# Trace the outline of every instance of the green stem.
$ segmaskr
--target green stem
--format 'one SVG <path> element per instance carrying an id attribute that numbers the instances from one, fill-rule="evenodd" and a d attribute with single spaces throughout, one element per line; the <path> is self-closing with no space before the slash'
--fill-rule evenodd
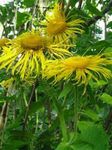
<path id="1" fill-rule="evenodd" d="M 68 140 L 68 136 L 67 129 L 65 121 L 64 116 L 62 112 L 60 112 L 59 118 L 60 122 L 60 126 L 62 133 L 64 141 L 67 141 Z"/>
<path id="2" fill-rule="evenodd" d="M 74 132 L 77 132 L 77 128 L 78 114 L 78 91 L 77 86 L 76 86 L 74 94 L 74 99 L 75 97 L 74 104 Z"/>
<path id="3" fill-rule="evenodd" d="M 60 123 L 60 127 L 62 132 L 63 139 L 64 141 L 68 141 L 68 135 L 67 128 L 65 120 L 64 115 L 56 100 L 54 100 L 54 105 L 58 114 L 59 119 Z"/>

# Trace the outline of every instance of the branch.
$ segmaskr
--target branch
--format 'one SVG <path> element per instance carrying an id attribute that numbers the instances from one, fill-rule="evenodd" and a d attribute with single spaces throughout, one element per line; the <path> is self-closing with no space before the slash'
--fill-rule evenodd
<path id="1" fill-rule="evenodd" d="M 0 116 L 0 129 L 4 128 L 5 124 L 6 126 L 7 116 L 8 106 L 8 102 L 4 102 L 4 106 L 3 104 L 2 109 Z"/>
<path id="2" fill-rule="evenodd" d="M 51 105 L 48 99 L 45 104 L 46 110 L 47 108 L 47 114 L 49 125 L 50 127 L 51 123 Z"/>
<path id="3" fill-rule="evenodd" d="M 4 102 L 4 106 L 3 104 L 2 109 L 0 116 L 0 129 L 2 132 L 1 138 L 0 139 L 0 149 L 2 149 L 4 137 L 4 134 L 7 121 L 8 114 L 9 108 L 9 102 Z"/>
<path id="4" fill-rule="evenodd" d="M 79 9 L 80 11 L 82 4 L 83 0 L 79 0 L 78 10 Z"/>
<path id="5" fill-rule="evenodd" d="M 107 12 L 109 12 L 112 7 L 112 0 L 110 0 L 110 1 L 107 7 L 102 11 L 102 15 L 95 16 L 89 20 L 88 19 L 87 26 L 89 26 L 93 24 L 98 20 L 102 18 Z"/>
<path id="6" fill-rule="evenodd" d="M 25 115 L 25 118 L 23 124 L 23 131 L 25 128 L 27 123 L 29 110 L 30 110 L 31 102 L 32 104 L 33 99 L 35 99 L 35 90 L 37 83 L 37 82 L 33 84 L 31 94 L 29 99 L 28 104 Z"/>
<path id="7" fill-rule="evenodd" d="M 31 30 L 33 26 L 33 21 L 35 17 L 36 10 L 38 5 L 36 4 L 38 4 L 38 0 L 35 0 L 35 3 L 33 8 L 32 9 L 32 17 L 29 27 L 30 31 Z"/>
<path id="8" fill-rule="evenodd" d="M 13 33 L 14 31 L 14 37 L 16 34 L 17 22 L 18 9 L 18 1 L 15 1 L 14 5 L 15 4 L 14 14 L 15 12 L 14 19 L 14 26 L 13 31 L 14 29 Z"/>
<path id="9" fill-rule="evenodd" d="M 65 10 L 65 12 L 66 14 L 70 6 L 71 2 L 71 0 L 69 0 L 67 4 Z"/>

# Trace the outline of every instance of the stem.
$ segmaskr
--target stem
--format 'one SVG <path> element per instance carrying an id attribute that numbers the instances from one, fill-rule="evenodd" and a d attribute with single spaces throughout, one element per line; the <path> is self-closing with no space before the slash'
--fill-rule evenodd
<path id="1" fill-rule="evenodd" d="M 74 132 L 77 132 L 77 128 L 78 114 L 78 90 L 76 85 L 75 91 L 74 94 L 75 92 L 74 97 L 75 98 L 74 105 Z"/>
<path id="2" fill-rule="evenodd" d="M 79 0 L 79 2 L 78 9 L 81 10 L 82 5 L 83 1 L 84 0 Z"/>
<path id="3" fill-rule="evenodd" d="M 35 2 L 32 12 L 32 19 L 30 25 L 30 29 L 32 29 L 33 25 L 33 21 L 35 17 L 36 10 L 37 8 L 38 0 L 35 0 Z"/>
<path id="4" fill-rule="evenodd" d="M 5 128 L 7 123 L 7 119 L 9 110 L 9 103 L 7 102 L 5 102 L 2 108 L 1 117 L 1 118 L 0 122 L 1 120 L 0 124 L 0 128 L 2 131 L 1 139 L 0 144 L 0 148 L 2 149 L 4 137 Z"/>
<path id="5" fill-rule="evenodd" d="M 104 18 L 104 40 L 106 40 L 107 34 L 107 24 L 106 15 Z"/>
<path id="6" fill-rule="evenodd" d="M 71 0 L 69 0 L 67 4 L 65 10 L 65 12 L 66 14 L 70 6 L 71 2 Z"/>
<path id="7" fill-rule="evenodd" d="M 63 111 L 62 111 L 60 107 L 59 109 L 59 106 L 56 100 L 54 100 L 54 105 L 58 114 L 59 119 L 60 123 L 60 127 L 62 132 L 63 139 L 64 141 L 68 141 L 68 135 L 67 128 L 64 116 Z"/>
<path id="8" fill-rule="evenodd" d="M 60 121 L 60 125 L 62 132 L 64 141 L 67 141 L 68 139 L 67 129 L 65 121 L 64 116 L 62 112 L 61 111 L 59 117 Z"/>
<path id="9" fill-rule="evenodd" d="M 18 5 L 18 0 L 16 0 L 15 3 L 15 7 L 14 14 L 15 12 L 14 21 L 14 32 L 13 30 L 14 33 L 14 37 L 16 35 L 16 31 L 17 21 L 17 17 Z"/>
<path id="10" fill-rule="evenodd" d="M 25 128 L 27 123 L 28 117 L 28 115 L 30 108 L 31 103 L 34 98 L 35 94 L 35 90 L 36 84 L 37 83 L 33 84 L 31 93 L 28 104 L 25 115 L 25 117 L 23 125 L 23 131 Z"/>
<path id="11" fill-rule="evenodd" d="M 51 105 L 49 101 L 50 100 L 46 100 L 46 105 L 45 103 L 46 106 L 47 114 L 49 126 L 51 126 Z"/>

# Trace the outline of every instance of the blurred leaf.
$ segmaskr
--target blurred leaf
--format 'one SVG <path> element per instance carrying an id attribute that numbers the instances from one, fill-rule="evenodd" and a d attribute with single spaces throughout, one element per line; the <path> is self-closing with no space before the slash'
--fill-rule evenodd
<path id="1" fill-rule="evenodd" d="M 77 143 L 80 144 L 79 149 L 82 148 L 82 149 L 80 150 L 84 150 L 83 149 L 84 146 L 85 148 L 87 145 L 88 149 L 89 150 L 107 150 L 108 148 L 108 138 L 103 128 L 102 127 L 102 126 L 94 124 L 95 123 L 84 121 L 80 121 L 78 124 L 79 130 L 80 132 L 75 143 L 74 144 L 74 148 L 76 144 L 77 147 Z M 83 143 L 83 144 L 83 148 L 82 145 L 81 147 L 81 143 Z"/>
<path id="2" fill-rule="evenodd" d="M 24 141 L 18 140 L 13 140 L 13 141 L 8 143 L 5 145 L 5 149 L 7 150 L 11 149 L 12 150 L 16 150 L 16 149 L 21 147 L 26 144 Z"/>
<path id="3" fill-rule="evenodd" d="M 31 117 L 35 112 L 39 111 L 42 107 L 43 109 L 43 105 L 42 102 L 33 102 L 30 107 L 29 114 Z"/>
<path id="4" fill-rule="evenodd" d="M 100 96 L 100 100 L 101 100 L 105 103 L 112 105 L 112 96 L 108 95 L 110 94 L 104 93 Z"/>
<path id="5" fill-rule="evenodd" d="M 72 150 L 93 150 L 92 146 L 89 144 L 82 142 L 80 143 L 76 143 L 73 147 L 72 145 Z"/>
<path id="6" fill-rule="evenodd" d="M 109 48 L 106 48 L 104 52 L 107 53 L 111 53 L 112 51 L 112 47 L 107 47 Z"/>
<path id="7" fill-rule="evenodd" d="M 34 6 L 35 0 L 24 0 L 23 3 L 26 7 L 30 7 Z"/>
<path id="8" fill-rule="evenodd" d="M 7 14 L 6 7 L 4 7 L 0 6 L 0 23 L 1 21 L 4 25 L 4 21 L 5 22 L 7 18 Z"/>
<path id="9" fill-rule="evenodd" d="M 71 0 L 70 3 L 71 1 L 71 6 L 73 6 L 74 8 L 75 4 L 79 1 L 77 0 Z"/>
<path id="10" fill-rule="evenodd" d="M 11 101 L 15 100 L 15 95 L 10 96 L 0 95 L 1 102 L 2 101 Z"/>
<path id="11" fill-rule="evenodd" d="M 110 21 L 107 26 L 107 28 L 108 28 L 112 29 L 112 21 Z"/>
<path id="12" fill-rule="evenodd" d="M 94 121 L 99 121 L 99 117 L 97 113 L 94 111 L 90 109 L 88 109 L 84 111 L 83 114 L 88 117 L 92 119 Z"/>
<path id="13" fill-rule="evenodd" d="M 29 17 L 29 14 L 24 12 L 23 13 L 19 12 L 17 14 L 17 27 L 21 26 L 23 24 L 27 21 L 28 21 Z"/>
<path id="14" fill-rule="evenodd" d="M 11 27 L 6 27 L 5 30 L 6 34 L 9 34 L 11 30 Z"/>
<path id="15" fill-rule="evenodd" d="M 88 49 L 88 52 L 85 54 L 89 54 L 87 55 L 91 54 L 95 55 L 99 53 L 103 53 L 103 52 L 106 48 L 110 46 L 110 43 L 109 42 L 105 40 L 100 40 L 102 41 L 99 41 L 91 43 Z"/>
<path id="16" fill-rule="evenodd" d="M 87 8 L 92 14 L 99 15 L 99 16 L 103 14 L 95 7 L 97 6 L 92 5 L 90 0 L 87 0 L 86 2 L 86 6 Z"/>
<path id="17" fill-rule="evenodd" d="M 63 143 L 60 143 L 56 149 L 57 150 L 73 150 L 71 146 L 70 147 L 69 143 L 61 142 Z"/>
<path id="18" fill-rule="evenodd" d="M 104 55 L 108 57 L 112 58 L 112 47 L 109 47 L 104 50 Z"/>
<path id="19" fill-rule="evenodd" d="M 99 80 L 96 82 L 95 83 L 92 79 L 89 83 L 89 86 L 90 84 L 91 88 L 97 90 L 95 89 L 101 88 L 106 85 L 108 84 L 108 82 L 103 80 Z"/>
<path id="20" fill-rule="evenodd" d="M 73 90 L 73 85 L 70 83 L 66 83 L 63 88 L 63 89 L 60 94 L 58 98 L 59 99 L 67 96 L 70 91 Z"/>

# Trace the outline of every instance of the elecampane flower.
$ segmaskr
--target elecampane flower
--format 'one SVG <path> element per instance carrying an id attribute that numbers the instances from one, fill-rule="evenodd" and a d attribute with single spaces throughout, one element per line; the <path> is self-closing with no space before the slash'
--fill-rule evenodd
<path id="1" fill-rule="evenodd" d="M 72 76 L 76 83 L 79 84 L 83 84 L 87 85 L 88 81 L 92 78 L 95 80 L 97 80 L 102 77 L 105 77 L 103 78 L 107 79 L 111 77 L 112 77 L 112 74 L 110 70 L 106 68 L 107 65 L 112 64 L 112 60 L 107 60 L 109 59 L 104 58 L 100 55 L 91 56 L 93 55 L 89 56 L 76 56 L 70 57 L 66 59 L 60 60 L 49 60 L 46 62 L 46 66 L 42 76 L 48 79 L 52 77 L 55 77 L 55 82 L 57 82 L 63 79 L 66 80 L 67 80 Z"/>
<path id="2" fill-rule="evenodd" d="M 83 26 L 80 24 L 84 23 L 84 21 L 80 19 L 71 20 L 65 16 L 64 11 L 62 11 L 62 9 L 61 5 L 57 4 L 56 4 L 54 8 L 54 9 L 51 10 L 46 13 L 46 21 L 42 24 L 46 25 L 45 32 L 46 30 L 47 34 L 51 36 L 54 40 L 58 42 L 62 41 L 66 41 L 67 40 L 71 37 L 72 38 L 76 38 L 77 34 L 81 33 L 84 31 L 79 27 Z"/>
<path id="3" fill-rule="evenodd" d="M 9 45 L 9 48 L 8 46 L 3 48 L 3 52 L 0 58 L 0 69 L 7 67 L 7 70 L 11 69 L 13 75 L 16 71 L 16 73 L 20 73 L 20 75 L 22 79 L 30 77 L 36 78 L 40 71 L 40 66 L 43 67 L 44 67 L 45 57 L 46 55 L 50 57 L 52 56 L 57 57 L 62 57 L 65 55 L 70 55 L 71 53 L 67 50 L 55 44 L 51 44 L 51 42 L 47 37 L 42 35 L 38 32 L 31 31 L 33 32 L 28 32 L 24 33 L 11 41 Z"/>

